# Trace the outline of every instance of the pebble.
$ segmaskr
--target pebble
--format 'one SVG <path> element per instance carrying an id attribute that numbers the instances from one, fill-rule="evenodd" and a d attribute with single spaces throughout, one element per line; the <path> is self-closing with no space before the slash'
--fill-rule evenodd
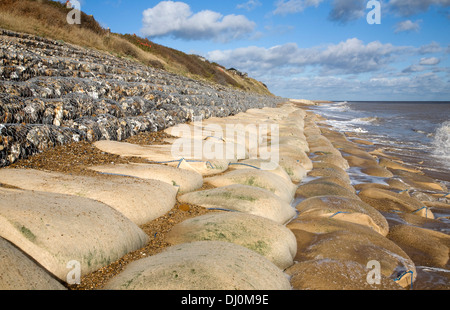
<path id="1" fill-rule="evenodd" d="M 0 149 L 0 167 L 10 165 L 18 160 L 43 151 L 48 148 L 76 141 L 123 140 L 143 132 L 156 132 L 177 124 L 192 121 L 194 116 L 201 116 L 205 118 L 230 116 L 251 108 L 273 107 L 281 102 L 281 98 L 254 94 L 240 90 L 190 79 L 96 51 L 34 36 L 0 29 L 1 62 L 4 69 L 0 74 Z"/>

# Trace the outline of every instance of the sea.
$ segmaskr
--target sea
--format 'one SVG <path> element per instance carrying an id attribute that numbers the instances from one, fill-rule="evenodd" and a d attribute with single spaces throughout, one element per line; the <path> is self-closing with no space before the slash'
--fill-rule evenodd
<path id="1" fill-rule="evenodd" d="M 369 141 L 375 144 L 370 147 L 382 149 L 384 153 L 398 158 L 406 164 L 415 167 L 420 167 L 425 174 L 445 184 L 450 188 L 450 102 L 423 102 L 373 101 L 339 101 L 331 103 L 320 103 L 320 105 L 311 107 L 312 111 L 326 118 L 328 123 L 335 130 L 356 135 L 360 138 Z"/>

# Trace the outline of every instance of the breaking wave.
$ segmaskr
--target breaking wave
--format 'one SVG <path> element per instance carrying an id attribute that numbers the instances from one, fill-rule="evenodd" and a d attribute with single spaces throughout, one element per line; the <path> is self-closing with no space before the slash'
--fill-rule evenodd
<path id="1" fill-rule="evenodd" d="M 433 150 L 434 155 L 444 159 L 447 161 L 450 160 L 450 121 L 446 121 L 437 129 L 435 134 L 434 137 L 433 144 L 434 152 Z"/>
<path id="2" fill-rule="evenodd" d="M 324 106 L 326 109 L 327 110 L 332 111 L 345 112 L 351 110 L 351 108 L 347 101 L 342 101 L 344 102 L 337 102 L 333 104 L 329 104 Z"/>
<path id="3" fill-rule="evenodd" d="M 365 118 L 361 118 L 353 119 L 352 121 L 353 123 L 368 124 L 373 124 L 377 125 L 383 122 L 383 119 L 378 117 L 363 117 Z"/>

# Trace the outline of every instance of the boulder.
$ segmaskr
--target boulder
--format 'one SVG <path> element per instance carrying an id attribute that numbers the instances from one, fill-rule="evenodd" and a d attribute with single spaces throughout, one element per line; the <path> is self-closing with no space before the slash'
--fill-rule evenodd
<path id="1" fill-rule="evenodd" d="M 65 281 L 70 270 L 67 266 L 72 260 L 79 263 L 82 276 L 108 265 L 128 253 L 142 248 L 148 240 L 148 236 L 135 224 L 115 210 L 104 204 L 96 201 L 80 197 L 34 191 L 28 191 L 0 188 L 1 197 L 0 204 L 0 236 L 14 244 L 60 280 Z"/>
<path id="2" fill-rule="evenodd" d="M 186 220 L 172 228 L 165 238 L 167 242 L 174 245 L 183 243 L 206 240 L 211 241 L 222 241 L 234 243 L 242 246 L 261 254 L 283 270 L 291 266 L 297 250 L 297 244 L 294 234 L 287 228 L 283 225 L 263 217 L 239 212 L 220 212 L 218 213 L 212 213 Z"/>
<path id="3" fill-rule="evenodd" d="M 147 180 L 135 178 L 109 175 L 87 176 L 72 175 L 54 172 L 47 172 L 30 169 L 0 169 L 0 177 L 2 183 L 27 190 L 41 191 L 46 192 L 64 194 L 88 198 L 102 202 L 117 210 L 138 225 L 144 224 L 163 215 L 172 209 L 176 202 L 177 188 L 170 184 L 156 180 Z"/>
<path id="4" fill-rule="evenodd" d="M 57 280 L 16 247 L 9 242 L 2 238 L 0 238 L 0 290 L 53 290 L 66 290 L 66 288 Z"/>
<path id="5" fill-rule="evenodd" d="M 179 192 L 182 193 L 194 191 L 202 187 L 203 183 L 203 176 L 197 172 L 164 165 L 131 163 L 129 164 L 117 164 L 98 166 L 90 167 L 89 169 L 102 173 L 107 174 L 122 175 L 132 177 L 136 177 L 144 179 L 152 179 L 164 182 L 179 188 Z"/>
<path id="6" fill-rule="evenodd" d="M 249 168 L 250 169 L 241 169 L 228 172 L 221 175 L 204 178 L 204 182 L 216 187 L 219 187 L 237 184 L 253 186 L 267 190 L 273 193 L 285 201 L 289 203 L 293 200 L 296 188 L 296 186 L 291 182 L 271 172 Z"/>
<path id="7" fill-rule="evenodd" d="M 104 288 L 108 290 L 290 290 L 291 286 L 287 277 L 278 267 L 261 255 L 244 247 L 229 242 L 211 241 L 198 241 L 171 246 L 159 254 L 130 263 L 125 270 L 107 283 Z"/>
<path id="8" fill-rule="evenodd" d="M 202 191 L 193 192 L 182 195 L 178 198 L 180 202 L 201 206 L 210 209 L 222 209 L 236 211 L 260 216 L 274 221 L 281 224 L 285 223 L 294 217 L 296 213 L 295 209 L 287 202 L 268 190 L 253 186 L 236 184 L 226 186 Z"/>

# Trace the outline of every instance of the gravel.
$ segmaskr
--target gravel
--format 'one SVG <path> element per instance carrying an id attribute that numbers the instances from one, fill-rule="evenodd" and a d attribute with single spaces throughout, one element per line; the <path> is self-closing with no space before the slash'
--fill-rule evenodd
<path id="1" fill-rule="evenodd" d="M 36 36 L 0 29 L 0 167 L 10 165 L 18 160 L 41 152 L 46 149 L 75 142 L 86 141 L 111 140 L 122 141 L 143 132 L 157 132 L 177 124 L 192 121 L 194 116 L 201 116 L 205 119 L 212 117 L 227 117 L 252 108 L 273 107 L 282 102 L 282 98 L 260 95 L 191 79 L 146 66 L 128 59 L 120 58 L 110 54 Z"/>

